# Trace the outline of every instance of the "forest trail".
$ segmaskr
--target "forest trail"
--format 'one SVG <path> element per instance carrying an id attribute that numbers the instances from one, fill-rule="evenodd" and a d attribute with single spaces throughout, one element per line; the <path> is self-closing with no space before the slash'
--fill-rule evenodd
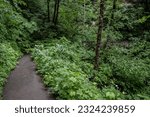
<path id="1" fill-rule="evenodd" d="M 37 75 L 35 69 L 35 65 L 31 60 L 30 56 L 28 55 L 24 55 L 22 59 L 20 59 L 19 63 L 16 67 L 11 73 L 8 79 L 8 81 L 6 85 L 5 86 L 3 96 L 5 101 L 6 100 L 53 100 L 54 98 L 53 96 L 48 94 L 48 93 L 45 89 L 44 85 L 42 84 L 40 76 Z"/>

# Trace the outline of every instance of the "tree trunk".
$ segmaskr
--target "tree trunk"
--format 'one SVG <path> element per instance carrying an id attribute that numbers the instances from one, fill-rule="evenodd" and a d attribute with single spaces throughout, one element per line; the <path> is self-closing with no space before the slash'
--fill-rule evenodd
<path id="1" fill-rule="evenodd" d="M 60 0 L 55 0 L 55 4 L 53 17 L 53 21 L 54 25 L 57 25 L 58 20 L 59 8 L 60 4 Z"/>
<path id="2" fill-rule="evenodd" d="M 47 12 L 48 18 L 48 22 L 50 22 L 50 0 L 47 0 Z"/>
<path id="3" fill-rule="evenodd" d="M 113 6 L 111 16 L 111 23 L 110 23 L 111 25 L 113 18 L 114 20 L 114 13 L 116 9 L 116 4 L 117 0 L 113 0 Z"/>
<path id="4" fill-rule="evenodd" d="M 103 22 L 104 18 L 103 20 L 104 16 L 104 0 L 100 0 L 100 7 L 99 18 L 99 22 L 98 27 L 99 25 L 98 29 L 97 38 L 97 42 L 95 52 L 95 58 L 94 69 L 97 70 L 99 69 L 100 59 L 100 52 L 101 44 L 102 36 L 103 26 Z"/>

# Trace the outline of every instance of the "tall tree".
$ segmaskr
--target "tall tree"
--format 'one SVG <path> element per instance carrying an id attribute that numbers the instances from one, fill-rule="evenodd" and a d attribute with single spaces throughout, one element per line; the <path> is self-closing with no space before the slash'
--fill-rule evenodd
<path id="1" fill-rule="evenodd" d="M 111 25 L 113 18 L 114 20 L 114 13 L 116 9 L 116 4 L 117 0 L 113 0 L 113 4 L 111 16 L 110 23 Z"/>
<path id="2" fill-rule="evenodd" d="M 57 25 L 58 19 L 59 10 L 60 4 L 60 0 L 55 0 L 55 4 L 53 18 L 53 22 L 56 26 Z"/>
<path id="3" fill-rule="evenodd" d="M 100 5 L 99 18 L 98 31 L 97 36 L 97 40 L 95 52 L 95 56 L 94 69 L 97 70 L 98 70 L 100 62 L 100 51 L 102 39 L 103 24 L 104 20 L 103 22 L 104 18 L 104 0 L 100 0 Z"/>
<path id="4" fill-rule="evenodd" d="M 47 12 L 48 18 L 48 22 L 50 22 L 50 0 L 47 0 Z"/>

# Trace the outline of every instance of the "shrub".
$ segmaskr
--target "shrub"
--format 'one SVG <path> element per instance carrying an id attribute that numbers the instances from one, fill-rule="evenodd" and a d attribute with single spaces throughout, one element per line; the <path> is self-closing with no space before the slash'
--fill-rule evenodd
<path id="1" fill-rule="evenodd" d="M 118 90 L 113 87 L 112 85 L 111 87 L 107 87 L 102 89 L 103 95 L 105 99 L 114 100 L 124 99 L 124 97 L 123 93 L 122 93 Z"/>
<path id="2" fill-rule="evenodd" d="M 5 83 L 7 79 L 5 79 L 9 76 L 8 75 L 12 69 L 16 66 L 17 60 L 20 56 L 21 54 L 19 50 L 15 50 L 14 47 L 13 49 L 11 45 L 13 44 L 6 42 L 4 43 L 0 43 L 0 98 L 2 98 L 2 91 Z"/>
<path id="3" fill-rule="evenodd" d="M 42 44 L 41 45 L 37 45 L 33 50 L 32 56 L 37 64 L 38 68 L 38 72 L 43 75 L 44 79 L 43 79 L 46 86 L 51 87 L 51 88 L 55 94 L 58 94 L 59 99 L 102 99 L 101 93 L 99 89 L 97 89 L 95 85 L 90 82 L 87 77 L 87 75 L 84 71 L 84 66 L 82 69 L 81 66 L 82 66 L 80 61 L 81 53 L 78 51 L 82 49 L 78 48 L 77 50 L 76 45 L 71 44 L 69 41 L 64 38 L 57 41 L 52 41 L 52 43 L 46 45 L 46 46 Z M 87 66 L 89 65 L 88 63 Z"/>
<path id="4" fill-rule="evenodd" d="M 28 22 L 27 19 L 23 18 L 23 15 L 22 17 L 21 13 L 19 9 L 18 11 L 13 8 L 8 1 L 4 0 L 2 1 L 0 1 L 0 15 L 1 13 L 0 22 L 0 38 L 1 38 L 0 42 L 5 40 L 10 41 L 16 41 L 18 45 L 21 49 L 23 51 L 24 51 L 30 47 L 30 34 L 34 31 L 36 30 L 36 24 L 33 22 Z M 17 3 L 15 3 L 17 8 Z M 18 3 L 21 4 L 21 1 Z"/>
<path id="5" fill-rule="evenodd" d="M 147 50 L 149 49 L 145 50 L 144 49 L 143 47 L 146 45 L 138 44 L 138 47 L 134 45 L 133 45 L 127 49 L 117 46 L 118 47 L 114 46 L 112 47 L 106 52 L 108 52 L 106 56 L 109 63 L 112 67 L 113 73 L 114 82 L 118 85 L 120 90 L 123 91 L 124 91 L 130 94 L 136 94 L 140 92 L 141 93 L 142 91 L 142 93 L 146 90 L 143 88 L 147 88 L 149 87 L 148 83 L 150 80 L 149 78 L 150 74 L 149 70 L 150 68 L 149 62 L 149 58 L 146 53 L 149 51 Z M 143 51 L 146 51 L 147 51 L 147 52 L 144 52 L 144 57 L 143 55 Z M 132 56 L 135 55 L 136 53 L 136 56 Z M 147 45 L 146 47 L 148 47 Z M 150 98 L 150 95 L 149 96 Z"/>
<path id="6" fill-rule="evenodd" d="M 113 75 L 111 66 L 108 64 L 102 63 L 100 66 L 99 72 L 98 70 L 95 74 L 97 74 L 95 76 L 97 77 L 94 78 L 94 82 L 96 82 L 99 88 L 105 87 L 111 85 L 113 82 L 111 78 Z"/>

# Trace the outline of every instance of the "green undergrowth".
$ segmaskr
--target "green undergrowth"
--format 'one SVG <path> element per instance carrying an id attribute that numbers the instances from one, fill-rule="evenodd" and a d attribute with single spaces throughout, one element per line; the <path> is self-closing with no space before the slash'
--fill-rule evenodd
<path id="1" fill-rule="evenodd" d="M 113 73 L 111 74 L 107 74 L 111 76 L 110 79 L 109 84 L 111 80 L 114 83 L 112 83 L 118 90 L 124 94 L 126 100 L 127 99 L 150 99 L 150 92 L 149 94 L 150 86 L 150 43 L 146 41 L 136 41 L 131 43 L 125 48 L 126 47 L 117 46 L 115 45 L 108 49 L 107 52 L 104 53 L 106 58 L 105 59 L 107 60 L 105 60 L 109 65 L 110 66 L 112 71 L 108 73 Z"/>
<path id="2" fill-rule="evenodd" d="M 4 85 L 10 72 L 16 65 L 18 59 L 21 55 L 21 51 L 24 52 L 28 52 L 31 46 L 31 36 L 32 32 L 36 30 L 36 23 L 32 21 L 30 22 L 22 16 L 22 11 L 19 6 L 19 5 L 23 5 L 24 7 L 25 3 L 23 1 L 19 0 L 19 1 L 17 0 L 10 2 L 6 0 L 0 0 L 0 41 L 0 98 L 2 97 L 2 93 Z"/>
<path id="3" fill-rule="evenodd" d="M 27 52 L 28 50 L 31 46 L 32 39 L 31 38 L 31 34 L 35 31 L 37 27 L 36 28 L 36 23 L 32 21 L 29 21 L 22 16 L 22 12 L 20 8 L 17 6 L 22 5 L 23 5 L 22 1 L 13 1 L 15 5 L 15 7 L 8 2 L 10 1 L 4 0 L 0 0 L 0 32 L 0 42 L 6 41 L 6 40 L 10 42 L 16 42 L 19 47 L 20 48 L 22 52 Z"/>
<path id="4" fill-rule="evenodd" d="M 82 48 L 77 44 L 71 44 L 71 42 L 64 38 L 59 39 L 61 40 L 55 40 L 50 42 L 46 44 L 42 44 L 36 45 L 34 49 L 33 50 L 32 55 L 36 63 L 38 68 L 38 72 L 43 75 L 43 80 L 45 85 L 50 88 L 53 92 L 53 93 L 57 94 L 59 99 L 82 99 L 80 100 L 87 99 L 102 99 L 101 92 L 93 83 L 88 80 L 89 75 L 91 67 L 93 66 L 89 63 L 82 61 L 83 57 L 85 59 L 88 52 Z"/>
<path id="5" fill-rule="evenodd" d="M 7 78 L 10 72 L 16 65 L 18 59 L 21 55 L 21 53 L 19 49 L 16 44 L 17 43 L 3 42 L 5 43 L 0 43 L 0 99 L 2 99 L 2 96 L 3 88 L 7 80 Z"/>
<path id="6" fill-rule="evenodd" d="M 101 51 L 102 58 L 101 60 L 100 69 L 97 71 L 93 71 L 93 67 L 91 59 L 94 57 L 94 52 L 86 49 L 78 43 L 72 43 L 65 38 L 60 38 L 62 39 L 57 39 L 43 42 L 43 44 L 37 43 L 35 47 L 32 52 L 32 55 L 36 63 L 38 68 L 38 72 L 43 75 L 43 80 L 46 86 L 50 88 L 53 92 L 53 93 L 57 94 L 59 99 L 116 99 L 150 99 L 150 92 L 149 94 L 150 86 L 150 53 L 149 48 L 150 43 L 146 41 L 134 41 L 124 47 L 125 46 L 113 44 L 110 48 L 105 50 Z M 90 78 L 93 81 L 89 81 Z"/>

